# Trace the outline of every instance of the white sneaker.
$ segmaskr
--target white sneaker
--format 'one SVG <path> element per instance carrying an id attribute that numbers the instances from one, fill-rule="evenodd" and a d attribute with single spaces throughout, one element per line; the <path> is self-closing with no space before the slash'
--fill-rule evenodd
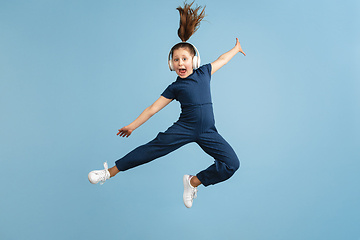
<path id="1" fill-rule="evenodd" d="M 88 178 L 90 182 L 90 183 L 95 184 L 99 183 L 99 181 L 101 186 L 106 180 L 110 178 L 110 174 L 108 170 L 108 165 L 106 161 L 104 164 L 104 170 L 98 170 L 92 171 L 88 174 Z"/>
<path id="2" fill-rule="evenodd" d="M 191 208 L 193 203 L 193 199 L 197 197 L 197 191 L 198 191 L 196 187 L 193 187 L 190 183 L 190 181 L 193 176 L 189 175 L 184 175 L 183 178 L 184 189 L 183 198 L 184 203 L 187 208 Z"/>

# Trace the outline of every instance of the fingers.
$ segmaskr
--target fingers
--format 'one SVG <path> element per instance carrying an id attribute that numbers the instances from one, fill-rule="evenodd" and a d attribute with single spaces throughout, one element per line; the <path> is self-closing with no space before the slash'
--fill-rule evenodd
<path id="1" fill-rule="evenodd" d="M 119 129 L 119 131 L 116 135 L 120 136 L 118 137 L 123 137 L 127 136 L 127 133 L 123 131 L 120 131 Z"/>
<path id="2" fill-rule="evenodd" d="M 117 135 L 120 137 L 129 137 L 131 135 L 131 131 L 127 130 L 122 128 L 123 129 L 119 129 Z"/>
<path id="3" fill-rule="evenodd" d="M 236 38 L 236 46 L 237 44 L 239 48 L 239 52 L 241 52 L 245 57 L 246 55 L 243 51 L 238 38 Z"/>
<path id="4" fill-rule="evenodd" d="M 119 129 L 117 135 L 120 137 L 124 137 L 125 133 L 123 129 Z"/>
<path id="5" fill-rule="evenodd" d="M 125 133 L 123 129 L 119 129 L 117 135 L 121 137 L 124 136 Z"/>

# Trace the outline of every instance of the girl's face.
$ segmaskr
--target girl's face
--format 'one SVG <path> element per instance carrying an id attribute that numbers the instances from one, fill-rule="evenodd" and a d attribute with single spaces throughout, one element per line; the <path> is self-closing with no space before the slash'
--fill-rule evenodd
<path id="1" fill-rule="evenodd" d="M 172 56 L 172 60 L 174 69 L 179 77 L 184 78 L 188 77 L 190 75 L 193 73 L 193 58 L 190 53 L 186 48 L 180 48 L 175 50 L 174 49 Z"/>

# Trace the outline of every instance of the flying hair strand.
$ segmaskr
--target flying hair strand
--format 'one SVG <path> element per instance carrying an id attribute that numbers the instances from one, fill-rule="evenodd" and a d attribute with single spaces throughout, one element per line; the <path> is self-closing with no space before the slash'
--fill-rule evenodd
<path id="1" fill-rule="evenodd" d="M 180 39 L 184 42 L 185 42 L 197 31 L 200 26 L 200 22 L 202 21 L 205 16 L 205 8 L 204 6 L 202 10 L 202 6 L 197 6 L 197 7 L 193 9 L 191 8 L 195 1 L 194 1 L 190 4 L 184 3 L 184 7 L 179 6 L 177 9 L 179 11 L 180 17 L 180 22 L 178 31 L 178 35 Z M 202 12 L 199 13 L 200 9 L 201 11 Z"/>

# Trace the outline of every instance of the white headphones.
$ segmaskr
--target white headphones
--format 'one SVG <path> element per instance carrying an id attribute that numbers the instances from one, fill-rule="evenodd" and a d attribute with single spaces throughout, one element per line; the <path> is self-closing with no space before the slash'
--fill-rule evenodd
<path id="1" fill-rule="evenodd" d="M 197 49 L 193 44 L 189 43 L 187 44 L 190 44 L 195 50 L 196 54 L 193 58 L 193 69 L 196 69 L 200 67 L 201 60 L 200 59 L 200 55 Z M 168 57 L 168 61 L 169 67 L 171 71 L 174 71 L 174 68 L 172 60 L 172 52 L 171 49 Z"/>

